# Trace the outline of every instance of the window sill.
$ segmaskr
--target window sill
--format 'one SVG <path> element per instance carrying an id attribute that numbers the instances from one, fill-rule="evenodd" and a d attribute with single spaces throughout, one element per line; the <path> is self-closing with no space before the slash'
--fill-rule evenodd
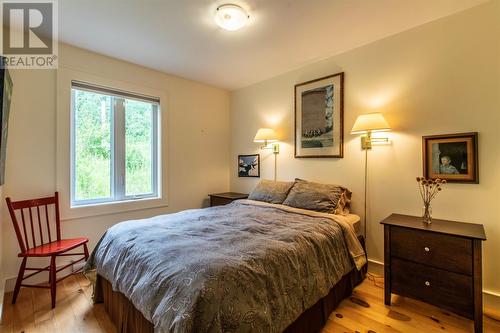
<path id="1" fill-rule="evenodd" d="M 71 220 L 97 216 L 123 213 L 132 211 L 164 207 L 168 206 L 166 198 L 158 197 L 150 197 L 146 198 L 142 198 L 118 201 L 83 204 L 84 205 L 71 206 L 69 200 L 65 198 L 61 198 L 61 220 Z"/>
<path id="2" fill-rule="evenodd" d="M 161 199 L 161 197 L 157 196 L 145 196 L 147 197 L 142 197 L 132 198 L 121 200 L 107 201 L 91 202 L 79 204 L 76 204 L 72 203 L 70 207 L 72 209 L 84 207 L 92 207 L 104 205 L 111 205 L 123 203 L 133 202 L 144 201 Z"/>

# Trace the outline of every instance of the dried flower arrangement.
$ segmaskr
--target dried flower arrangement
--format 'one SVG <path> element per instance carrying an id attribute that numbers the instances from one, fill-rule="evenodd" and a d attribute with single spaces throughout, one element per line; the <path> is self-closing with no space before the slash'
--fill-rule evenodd
<path id="1" fill-rule="evenodd" d="M 447 180 L 437 178 L 435 179 L 429 179 L 421 177 L 416 178 L 418 185 L 420 194 L 422 198 L 424 204 L 423 211 L 423 218 L 424 222 L 430 224 L 432 220 L 432 210 L 430 204 L 432 200 L 442 189 L 442 185 L 446 184 Z"/>

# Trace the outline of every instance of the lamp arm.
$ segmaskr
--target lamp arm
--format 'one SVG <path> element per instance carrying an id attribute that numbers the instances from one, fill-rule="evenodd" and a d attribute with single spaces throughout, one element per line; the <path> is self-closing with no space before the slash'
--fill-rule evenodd
<path id="1" fill-rule="evenodd" d="M 389 138 L 385 137 L 378 137 L 376 138 L 372 138 L 370 139 L 372 143 L 373 142 L 388 142 L 389 140 Z"/>
<path id="2" fill-rule="evenodd" d="M 263 150 L 273 150 L 271 151 L 275 154 L 278 154 L 280 151 L 280 147 L 278 143 L 274 143 L 270 145 L 266 143 L 268 142 L 266 140 L 265 144 L 260 147 Z"/>

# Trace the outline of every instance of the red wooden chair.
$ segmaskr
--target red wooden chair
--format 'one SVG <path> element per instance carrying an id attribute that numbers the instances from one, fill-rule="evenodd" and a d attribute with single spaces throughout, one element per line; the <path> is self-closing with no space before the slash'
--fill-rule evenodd
<path id="1" fill-rule="evenodd" d="M 12 304 L 15 304 L 19 292 L 21 287 L 47 288 L 51 290 L 52 309 L 55 307 L 56 295 L 56 283 L 73 274 L 79 272 L 81 268 L 61 278 L 57 279 L 56 275 L 60 271 L 78 262 L 88 259 L 87 238 L 61 239 L 60 218 L 59 211 L 58 192 L 55 192 L 55 196 L 43 198 L 13 202 L 10 198 L 5 198 L 13 224 L 20 248 L 20 252 L 17 257 L 23 257 L 13 295 Z M 35 285 L 23 284 L 22 281 L 44 271 L 49 271 L 49 280 L 48 285 Z M 50 257 L 50 265 L 43 268 L 34 268 L 26 267 L 27 257 Z M 60 268 L 56 268 L 56 257 L 61 256 L 73 256 L 75 255 L 83 255 L 83 257 Z M 68 251 L 76 248 L 83 245 L 83 253 L 65 253 Z M 24 275 L 25 271 L 35 271 L 25 276 Z"/>

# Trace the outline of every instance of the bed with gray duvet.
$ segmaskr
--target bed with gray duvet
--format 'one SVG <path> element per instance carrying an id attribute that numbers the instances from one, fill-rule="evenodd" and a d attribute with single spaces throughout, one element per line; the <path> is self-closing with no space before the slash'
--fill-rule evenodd
<path id="1" fill-rule="evenodd" d="M 366 263 L 365 254 L 347 217 L 252 200 L 239 200 L 225 206 L 190 210 L 146 219 L 122 222 L 110 228 L 100 240 L 86 265 L 86 271 L 96 269 L 98 276 L 110 283 L 113 290 L 123 294 L 151 325 L 155 332 L 282 332 L 304 312 L 329 293 L 333 286 L 350 271 L 362 268 Z"/>

